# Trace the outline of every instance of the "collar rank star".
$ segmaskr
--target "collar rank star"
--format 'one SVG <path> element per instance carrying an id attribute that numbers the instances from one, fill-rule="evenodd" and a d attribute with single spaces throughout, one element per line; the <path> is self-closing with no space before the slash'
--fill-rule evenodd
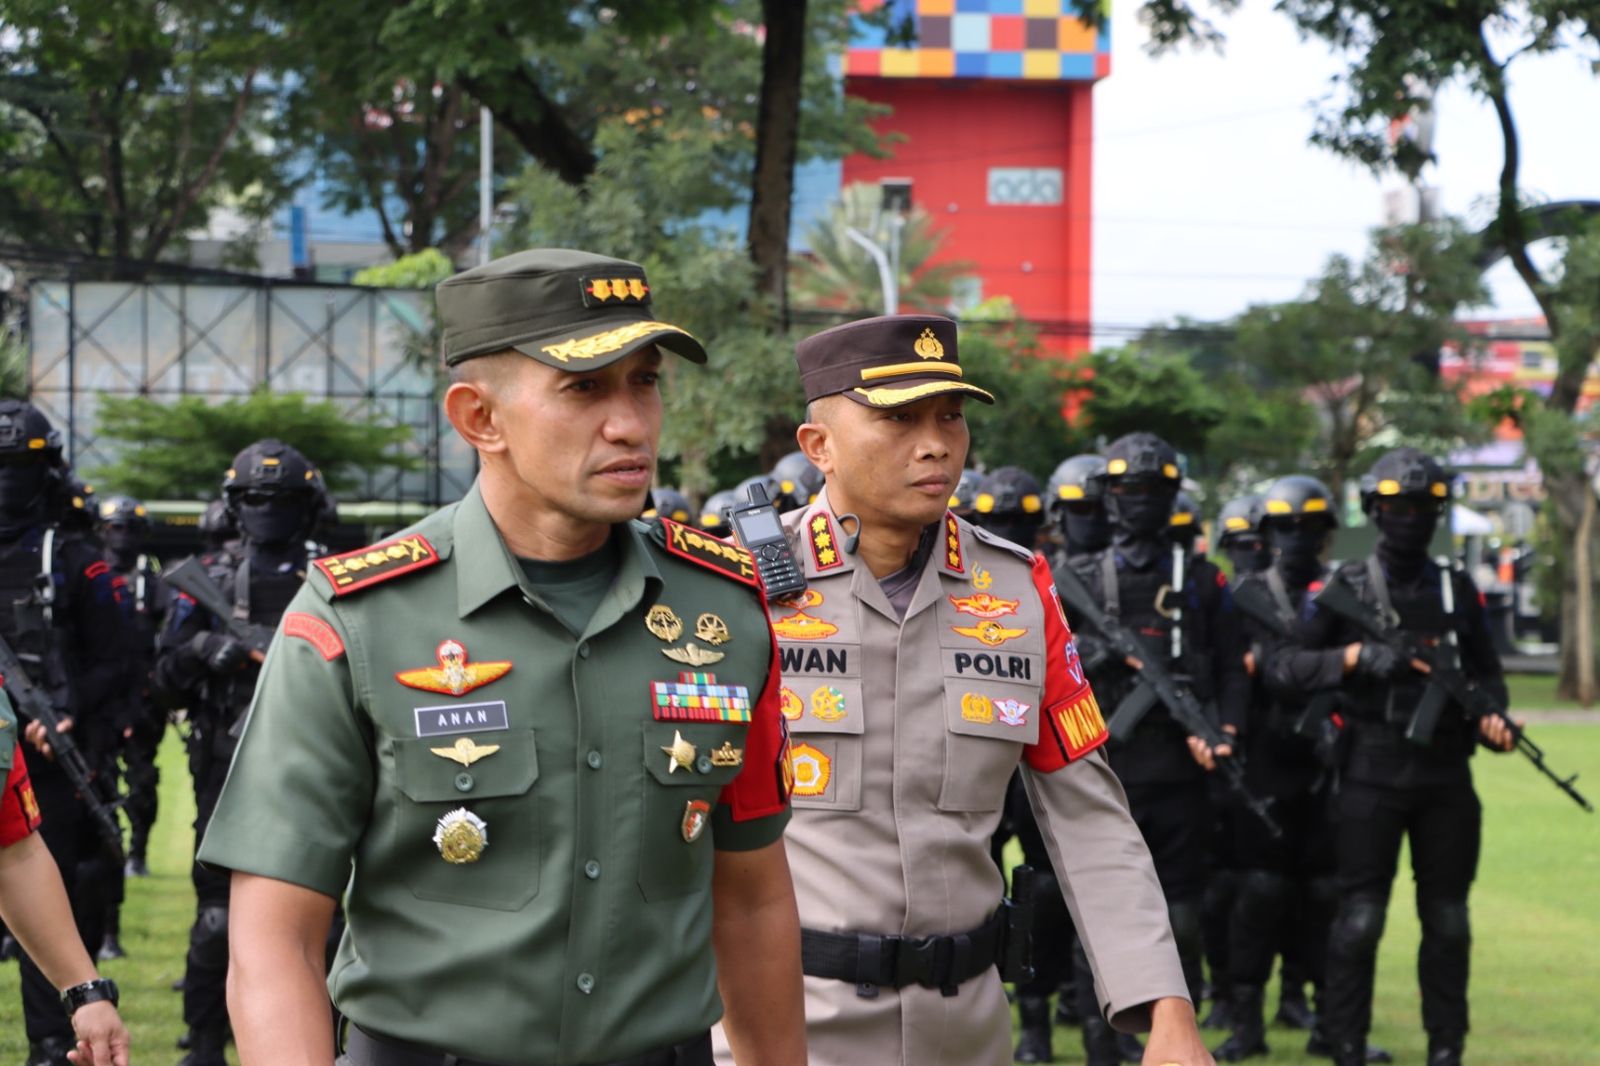
<path id="1" fill-rule="evenodd" d="M 512 663 L 508 661 L 469 663 L 466 649 L 461 643 L 452 639 L 447 639 L 438 645 L 436 655 L 440 666 L 401 671 L 394 676 L 401 684 L 417 689 L 459 696 L 499 679 L 512 669 Z"/>

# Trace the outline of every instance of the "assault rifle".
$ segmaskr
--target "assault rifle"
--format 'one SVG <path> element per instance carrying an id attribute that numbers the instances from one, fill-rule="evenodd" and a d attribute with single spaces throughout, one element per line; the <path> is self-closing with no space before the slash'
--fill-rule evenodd
<path id="1" fill-rule="evenodd" d="M 274 629 L 238 618 L 234 613 L 234 604 L 217 586 L 200 562 L 191 556 L 162 574 L 168 584 L 191 598 L 199 606 L 219 619 L 225 627 L 229 635 L 246 645 L 252 651 L 252 658 L 259 662 L 264 656 L 274 634 Z"/>
<path id="2" fill-rule="evenodd" d="M 48 694 L 36 684 L 8 642 L 0 637 L 0 672 L 5 688 L 17 710 L 44 726 L 55 763 L 60 766 L 88 807 L 108 855 L 114 857 L 119 866 L 125 861 L 121 829 L 115 813 L 121 797 L 109 796 L 102 780 L 96 777 L 70 732 L 61 728 L 62 718 Z"/>
<path id="3" fill-rule="evenodd" d="M 1132 661 L 1140 664 L 1135 670 L 1136 685 L 1111 716 L 1107 729 L 1115 740 L 1126 741 L 1149 710 L 1159 702 L 1181 727 L 1213 749 L 1225 744 L 1237 750 L 1237 741 L 1218 729 L 1192 692 L 1156 661 L 1134 635 L 1108 617 L 1075 572 L 1065 566 L 1055 574 L 1058 594 L 1076 618 L 1087 624 L 1106 643 L 1116 657 L 1132 665 Z M 1238 756 L 1216 758 L 1216 765 L 1239 802 L 1262 822 L 1274 839 L 1281 837 L 1283 832 L 1271 815 L 1267 803 L 1252 793 L 1245 782 L 1242 764 Z"/>
<path id="4" fill-rule="evenodd" d="M 1401 660 L 1427 676 L 1427 688 L 1406 730 L 1407 739 L 1419 744 L 1429 744 L 1444 707 L 1454 701 L 1475 724 L 1486 718 L 1500 719 L 1512 735 L 1515 747 L 1531 764 L 1586 811 L 1593 813 L 1592 805 L 1574 786 L 1577 774 L 1562 779 L 1545 764 L 1543 752 L 1508 715 L 1496 697 L 1467 677 L 1460 668 L 1458 643 L 1453 623 L 1438 646 L 1429 646 L 1401 629 L 1396 618 L 1363 600 L 1339 575 L 1332 577 L 1317 596 L 1315 603 L 1358 627 L 1366 638 L 1389 647 Z M 1441 591 L 1446 615 L 1454 615 L 1453 582 L 1450 569 L 1441 567 Z"/>
<path id="5" fill-rule="evenodd" d="M 1291 643 L 1296 640 L 1292 619 L 1285 616 L 1264 579 L 1243 580 L 1233 588 L 1233 598 L 1240 611 L 1259 623 L 1277 638 Z M 1323 723 L 1331 718 L 1339 697 L 1334 692 L 1325 691 L 1314 694 L 1291 726 L 1291 733 L 1306 740 L 1319 741 Z"/>

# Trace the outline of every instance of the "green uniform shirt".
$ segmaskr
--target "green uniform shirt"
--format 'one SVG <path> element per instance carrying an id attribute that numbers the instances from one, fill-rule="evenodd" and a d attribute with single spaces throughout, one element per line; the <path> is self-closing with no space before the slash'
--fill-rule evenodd
<path id="1" fill-rule="evenodd" d="M 743 553 L 660 521 L 617 526 L 618 570 L 581 635 L 574 635 L 546 608 L 501 540 L 476 486 L 466 498 L 380 545 L 321 561 L 288 610 L 265 665 L 235 761 L 200 852 L 201 861 L 299 884 L 338 898 L 349 884 L 346 931 L 328 982 L 335 1004 L 364 1030 L 461 1056 L 506 1063 L 583 1064 L 625 1057 L 692 1037 L 721 1016 L 710 937 L 713 849 L 755 849 L 777 841 L 788 818 L 783 724 L 772 637 Z"/>

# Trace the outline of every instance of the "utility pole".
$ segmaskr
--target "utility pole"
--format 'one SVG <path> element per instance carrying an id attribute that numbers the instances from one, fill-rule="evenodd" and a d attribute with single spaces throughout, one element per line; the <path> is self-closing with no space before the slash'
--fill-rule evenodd
<path id="1" fill-rule="evenodd" d="M 493 205 L 493 117 L 488 107 L 480 107 L 480 206 L 479 265 L 488 263 L 491 257 Z"/>

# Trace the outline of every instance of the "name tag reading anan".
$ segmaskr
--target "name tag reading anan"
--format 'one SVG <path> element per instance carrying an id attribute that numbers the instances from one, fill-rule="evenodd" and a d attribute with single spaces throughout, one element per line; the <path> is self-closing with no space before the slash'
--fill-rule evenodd
<path id="1" fill-rule="evenodd" d="M 509 729 L 507 709 L 504 700 L 469 704 L 455 704 L 415 708 L 416 736 L 425 737 L 503 730 Z"/>

